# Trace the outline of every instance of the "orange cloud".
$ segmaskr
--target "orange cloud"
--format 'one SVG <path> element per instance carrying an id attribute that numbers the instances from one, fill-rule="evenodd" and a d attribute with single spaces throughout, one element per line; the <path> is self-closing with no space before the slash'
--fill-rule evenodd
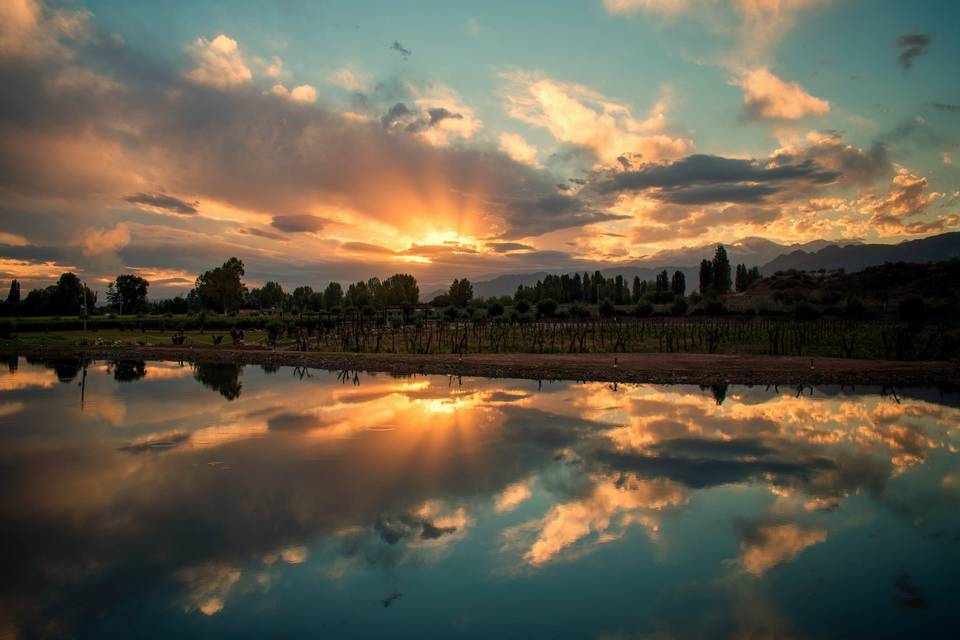
<path id="1" fill-rule="evenodd" d="M 673 137 L 664 132 L 667 100 L 663 100 L 654 106 L 646 120 L 637 119 L 628 106 L 614 101 L 580 84 L 560 82 L 547 77 L 540 72 L 518 70 L 500 74 L 507 84 L 502 93 L 505 100 L 508 115 L 528 124 L 547 129 L 558 142 L 572 143 L 590 149 L 603 165 L 613 165 L 622 154 L 641 154 L 648 163 L 679 158 L 691 151 L 693 142 L 682 137 Z"/>
<path id="2" fill-rule="evenodd" d="M 807 93 L 799 83 L 785 81 L 775 75 L 765 67 L 758 67 L 747 72 L 731 83 L 741 86 L 744 92 L 743 100 L 745 112 L 753 117 L 775 120 L 796 120 L 809 116 L 827 114 L 830 110 L 830 103 Z"/>
<path id="3" fill-rule="evenodd" d="M 746 572 L 758 576 L 763 574 L 773 567 L 793 559 L 808 547 L 823 542 L 828 538 L 826 530 L 813 528 L 805 530 L 793 523 L 764 526 L 759 528 L 749 534 L 740 544 L 741 551 L 739 562 Z"/>

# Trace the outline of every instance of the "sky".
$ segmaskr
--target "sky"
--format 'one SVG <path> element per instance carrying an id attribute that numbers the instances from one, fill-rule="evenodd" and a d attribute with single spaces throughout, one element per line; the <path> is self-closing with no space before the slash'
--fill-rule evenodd
<path id="1" fill-rule="evenodd" d="M 119 273 L 136 273 L 151 281 L 151 298 L 184 294 L 199 273 L 235 256 L 245 261 L 249 286 L 275 279 L 288 288 L 411 272 L 428 291 L 457 277 L 480 279 L 503 273 L 612 267 L 656 259 L 658 252 L 759 236 L 789 246 L 819 239 L 892 243 L 960 229 L 960 35 L 960 3 L 951 1 L 823 0 L 636 0 L 420 2 L 192 2 L 0 0 L 0 279 L 18 278 L 25 288 L 45 286 L 70 269 L 101 291 Z"/>

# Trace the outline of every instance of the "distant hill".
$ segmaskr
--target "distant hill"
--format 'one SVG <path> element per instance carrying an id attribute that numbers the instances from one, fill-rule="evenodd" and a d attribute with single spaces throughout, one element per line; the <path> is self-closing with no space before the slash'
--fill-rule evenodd
<path id="1" fill-rule="evenodd" d="M 747 237 L 724 245 L 732 264 L 744 264 L 748 267 L 761 266 L 782 255 L 796 251 L 815 252 L 830 246 L 845 246 L 859 243 L 859 241 L 838 241 L 816 240 L 801 244 L 782 244 L 762 237 Z M 711 259 L 715 254 L 717 243 L 711 242 L 699 246 L 661 251 L 641 259 L 643 266 L 655 267 L 660 264 L 674 264 L 690 266 L 698 265 L 704 259 Z"/>
<path id="2" fill-rule="evenodd" d="M 880 265 L 886 262 L 932 262 L 948 260 L 960 256 L 960 232 L 952 232 L 917 240 L 907 241 L 895 245 L 875 244 L 862 244 L 842 246 L 828 246 L 814 252 L 799 250 L 777 257 L 764 265 L 761 270 L 764 275 L 790 269 L 805 271 L 815 271 L 821 269 L 834 270 L 859 271 L 871 266 Z"/>
<path id="3" fill-rule="evenodd" d="M 782 244 L 760 237 L 749 237 L 724 245 L 732 265 L 743 263 L 750 267 L 758 265 L 765 276 L 780 270 L 792 269 L 813 271 L 821 269 L 856 271 L 887 262 L 930 262 L 946 260 L 960 255 L 960 231 L 892 245 L 866 244 L 856 241 L 837 241 L 817 240 L 802 244 Z M 635 275 L 644 280 L 654 280 L 657 273 L 665 269 L 671 274 L 677 269 L 685 274 L 688 293 L 697 289 L 700 260 L 712 258 L 716 248 L 716 242 L 698 246 L 658 252 L 628 265 L 599 269 L 606 279 L 621 274 L 631 283 Z M 478 297 L 513 295 L 519 285 L 532 286 L 550 274 L 594 272 L 596 267 L 586 269 L 545 271 L 506 274 L 473 280 L 474 295 Z M 444 291 L 439 289 L 421 296 L 422 300 L 428 301 Z"/>
<path id="4" fill-rule="evenodd" d="M 666 268 L 671 275 L 678 269 L 685 274 L 688 292 L 696 290 L 700 260 L 713 258 L 717 243 L 709 243 L 698 246 L 657 252 L 626 266 L 601 268 L 601 273 L 607 278 L 622 275 L 631 282 L 636 275 L 645 280 L 654 280 L 657 273 Z M 825 240 L 817 240 L 802 244 L 781 244 L 764 238 L 748 237 L 724 245 L 732 264 L 744 263 L 749 267 L 762 265 L 790 251 L 816 251 L 839 243 Z M 532 286 L 550 274 L 594 272 L 596 267 L 586 269 L 570 270 L 542 271 L 499 275 L 487 279 L 477 278 L 473 283 L 475 296 L 482 297 L 513 295 L 519 285 Z M 425 294 L 421 299 L 430 300 L 443 291 L 438 290 Z"/>

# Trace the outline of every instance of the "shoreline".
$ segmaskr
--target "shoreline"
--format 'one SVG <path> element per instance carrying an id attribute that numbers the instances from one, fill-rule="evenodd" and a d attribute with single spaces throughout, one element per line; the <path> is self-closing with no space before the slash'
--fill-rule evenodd
<path id="1" fill-rule="evenodd" d="M 2 355 L 49 359 L 73 358 L 202 362 L 278 366 L 299 366 L 319 369 L 408 374 L 450 375 L 541 380 L 569 380 L 663 384 L 824 385 L 876 385 L 892 387 L 925 386 L 960 389 L 960 364 L 936 361 L 899 361 L 804 357 L 667 353 L 538 354 L 534 353 L 497 353 L 457 355 L 443 354 L 388 354 L 279 351 L 259 348 L 132 346 L 112 347 L 102 347 L 1 350 Z"/>

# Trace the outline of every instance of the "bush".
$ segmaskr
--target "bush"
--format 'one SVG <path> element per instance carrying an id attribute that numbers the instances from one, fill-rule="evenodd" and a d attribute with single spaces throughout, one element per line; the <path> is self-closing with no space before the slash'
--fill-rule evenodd
<path id="1" fill-rule="evenodd" d="M 901 320 L 911 323 L 919 323 L 926 317 L 926 306 L 923 300 L 918 297 L 911 297 L 903 300 L 899 303 L 899 315 Z"/>
<path id="2" fill-rule="evenodd" d="M 677 297 L 673 303 L 671 307 L 671 315 L 678 316 L 685 315 L 688 309 L 688 304 L 686 300 L 682 297 Z"/>
<path id="3" fill-rule="evenodd" d="M 794 309 L 794 315 L 797 320 L 806 321 L 817 319 L 820 315 L 816 308 L 806 303 L 798 303 Z"/>
<path id="4" fill-rule="evenodd" d="M 848 299 L 843 314 L 852 319 L 865 319 L 868 315 L 867 309 L 863 302 L 857 298 L 853 297 Z"/>
<path id="5" fill-rule="evenodd" d="M 16 333 L 17 327 L 17 323 L 15 319 L 4 319 L 0 321 L 0 339 L 10 339 Z"/>
<path id="6" fill-rule="evenodd" d="M 722 303 L 718 301 L 711 301 L 707 303 L 704 309 L 704 314 L 710 316 L 718 316 L 726 314 L 726 309 Z"/>
<path id="7" fill-rule="evenodd" d="M 494 301 L 489 304 L 487 310 L 487 314 L 492 318 L 494 318 L 502 316 L 504 312 L 504 308 L 503 304 L 498 301 Z"/>
<path id="8" fill-rule="evenodd" d="M 530 305 L 528 301 L 523 298 L 515 303 L 514 307 L 519 314 L 525 314 L 530 309 Z"/>
<path id="9" fill-rule="evenodd" d="M 648 302 L 642 300 L 634 307 L 634 315 L 641 318 L 646 318 L 651 316 L 654 311 L 654 307 Z"/>
<path id="10" fill-rule="evenodd" d="M 590 309 L 585 305 L 579 302 L 574 304 L 569 307 L 569 315 L 574 318 L 589 318 L 591 315 Z"/>
<path id="11" fill-rule="evenodd" d="M 557 308 L 557 303 L 553 299 L 548 298 L 537 301 L 537 311 L 540 316 L 549 317 L 555 313 Z"/>
<path id="12" fill-rule="evenodd" d="M 608 299 L 604 299 L 599 306 L 599 312 L 601 316 L 606 317 L 611 317 L 615 315 L 616 309 L 612 302 Z"/>

